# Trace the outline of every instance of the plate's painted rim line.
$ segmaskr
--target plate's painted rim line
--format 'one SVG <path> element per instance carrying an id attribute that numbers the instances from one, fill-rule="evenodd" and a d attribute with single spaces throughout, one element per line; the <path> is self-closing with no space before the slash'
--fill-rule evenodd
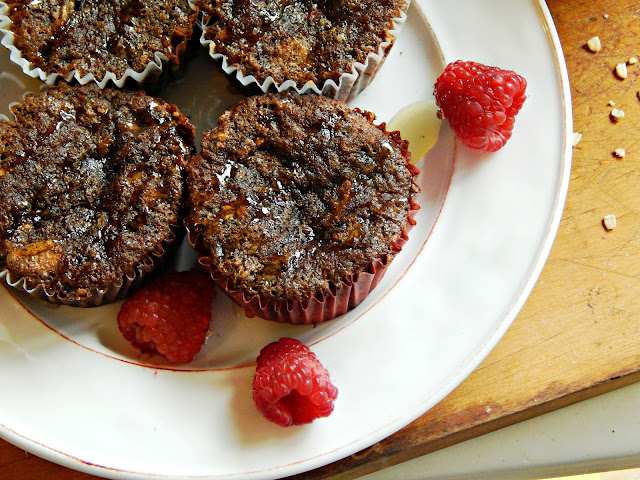
<path id="1" fill-rule="evenodd" d="M 225 367 L 203 368 L 179 368 L 175 366 L 159 364 L 146 363 L 142 363 L 132 359 L 123 358 L 103 352 L 82 344 L 53 327 L 46 322 L 30 309 L 28 305 L 15 295 L 16 289 L 3 282 L 2 285 L 24 311 L 28 315 L 32 317 L 43 326 L 66 341 L 93 354 L 99 355 L 105 358 L 123 363 L 131 366 L 149 370 L 174 372 L 180 374 L 205 374 L 213 372 L 222 372 L 236 369 L 249 368 L 255 367 L 255 362 Z M 39 301 L 47 302 L 45 300 L 39 299 Z M 77 309 L 83 307 L 73 307 Z"/>
<path id="2" fill-rule="evenodd" d="M 107 478 L 129 480 L 133 478 L 145 479 L 149 478 L 166 479 L 174 479 L 175 477 L 112 468 L 93 463 L 52 448 L 20 434 L 0 424 L 0 437 L 17 447 L 46 460 L 80 472 Z M 331 452 L 308 458 L 270 470 L 280 476 L 285 471 L 290 475 L 312 470 L 341 459 L 365 448 L 396 431 L 412 421 L 404 419 L 402 426 L 392 426 L 398 423 L 381 427 L 370 434 L 369 438 L 375 437 L 364 445 L 360 442 L 340 446 Z M 159 365 L 144 364 L 106 354 L 81 344 L 68 337 L 43 321 L 12 293 L 12 288 L 5 284 L 5 288 L 14 298 L 24 311 L 54 333 L 73 344 L 90 352 L 137 367 L 155 370 L 163 370 L 179 373 L 209 373 L 219 371 L 254 367 L 255 365 L 240 365 L 224 368 L 202 369 L 180 369 Z M 359 319 L 393 289 L 410 268 L 426 246 L 434 230 L 444 206 L 452 179 L 450 175 L 447 188 L 441 201 L 439 210 L 427 235 L 414 258 L 397 279 L 375 303 L 342 327 L 314 344 L 320 343 L 347 328 Z M 180 477 L 180 480 L 216 479 L 240 477 L 245 478 L 265 478 L 266 470 L 228 475 L 215 475 Z M 444 67 L 446 60 L 442 47 L 427 17 L 418 2 L 413 2 L 422 20 L 428 27 Z M 454 140 L 452 146 L 452 171 L 455 171 L 456 155 L 459 144 Z M 300 471 L 292 466 L 312 463 L 310 468 Z M 441 395 L 442 399 L 462 380 L 460 380 L 448 391 Z M 428 407 L 435 405 L 441 398 Z M 440 395 L 437 391 L 436 396 Z M 393 431 L 389 432 L 390 427 Z"/>

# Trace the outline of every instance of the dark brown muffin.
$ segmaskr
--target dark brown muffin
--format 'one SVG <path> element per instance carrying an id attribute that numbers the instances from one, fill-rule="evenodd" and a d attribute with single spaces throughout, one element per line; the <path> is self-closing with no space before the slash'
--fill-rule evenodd
<path id="1" fill-rule="evenodd" d="M 406 239 L 406 232 L 413 223 L 411 216 L 417 207 L 412 198 L 419 190 L 413 179 L 418 172 L 409 161 L 406 146 L 397 133 L 388 134 L 382 126 L 373 125 L 373 114 L 350 109 L 341 102 L 321 96 L 291 93 L 261 95 L 248 98 L 221 116 L 218 127 L 204 132 L 201 152 L 188 167 L 189 211 L 185 220 L 191 241 L 204 256 L 201 260 L 224 290 L 251 315 L 295 323 L 315 323 L 332 318 L 357 305 L 375 285 Z"/>
<path id="2" fill-rule="evenodd" d="M 33 69 L 39 68 L 48 75 L 57 74 L 67 79 L 75 73 L 75 78 L 79 80 L 89 74 L 93 75 L 98 83 L 108 74 L 114 74 L 117 79 L 123 78 L 128 69 L 140 74 L 161 55 L 159 66 L 166 64 L 176 70 L 184 58 L 197 18 L 197 10 L 186 0 L 156 0 L 150 1 L 128 0 L 44 0 L 36 2 L 28 0 L 14 1 L 5 1 L 9 8 L 7 14 L 11 22 L 10 29 L 13 34 L 13 45 L 30 64 Z"/>
<path id="3" fill-rule="evenodd" d="M 370 55 L 378 53 L 382 47 L 381 57 L 375 61 L 380 63 L 392 47 L 394 39 L 390 35 L 399 19 L 407 11 L 409 1 L 403 0 L 351 0 L 345 1 L 323 0 L 238 1 L 230 0 L 200 0 L 196 3 L 205 14 L 206 24 L 201 41 L 205 44 L 209 42 L 210 54 L 223 55 L 228 66 L 237 67 L 243 76 L 252 76 L 261 84 L 271 77 L 278 86 L 291 80 L 299 88 L 312 81 L 321 91 L 325 82 L 331 80 L 336 85 L 340 82 L 342 75 L 352 73 L 355 65 L 365 66 Z M 363 74 L 371 75 L 377 64 L 368 68 Z M 336 93 L 324 88 L 326 94 Z"/>
<path id="4" fill-rule="evenodd" d="M 176 237 L 184 191 L 183 168 L 194 151 L 194 128 L 177 108 L 144 93 L 113 89 L 100 90 L 96 85 L 73 87 L 65 83 L 26 97 L 23 103 L 14 107 L 15 122 L 0 121 L 0 268 L 9 282 L 29 291 L 35 289 L 51 300 L 79 306 L 97 305 L 123 297 L 130 286 L 154 268 Z"/>

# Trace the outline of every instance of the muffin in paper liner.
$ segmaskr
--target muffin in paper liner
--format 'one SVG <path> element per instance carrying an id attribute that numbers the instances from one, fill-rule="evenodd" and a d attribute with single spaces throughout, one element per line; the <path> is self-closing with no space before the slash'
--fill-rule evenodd
<path id="1" fill-rule="evenodd" d="M 299 67 L 306 61 L 302 57 L 285 59 L 281 55 L 297 55 L 301 49 L 300 44 L 293 43 L 287 31 L 277 42 L 282 42 L 282 47 L 278 53 L 266 53 L 267 48 L 261 48 L 252 31 L 246 35 L 254 38 L 248 41 L 241 37 L 243 46 L 250 45 L 251 50 L 243 55 L 234 54 L 232 59 L 219 45 L 216 52 L 216 41 L 208 37 L 216 21 L 211 5 L 212 0 L 198 0 L 197 4 L 203 14 L 201 25 L 202 31 L 200 42 L 228 76 L 253 93 L 283 92 L 293 90 L 301 94 L 320 94 L 342 101 L 350 101 L 367 87 L 383 64 L 402 28 L 406 20 L 410 0 L 399 0 L 396 16 L 386 20 L 387 26 L 382 38 L 377 38 L 374 45 L 355 45 L 369 51 L 363 59 L 350 55 L 350 59 L 343 59 L 339 67 L 321 72 L 313 67 L 307 68 Z M 306 15 L 307 21 L 313 21 L 314 12 L 322 11 L 322 2 L 307 2 L 302 0 L 297 2 L 289 2 L 285 5 L 280 2 L 251 2 L 249 8 L 254 8 L 252 15 L 263 15 L 266 26 L 265 31 L 270 31 L 269 21 L 277 21 L 281 18 L 286 19 L 287 9 L 295 8 L 297 4 L 314 9 Z M 266 58 L 275 58 L 294 70 L 293 74 L 288 75 L 279 71 L 275 74 L 274 69 L 264 63 Z M 380 9 L 373 1 L 364 18 L 372 18 Z M 320 58 L 325 57 L 324 53 L 309 52 L 308 56 Z M 218 43 L 222 44 L 226 40 L 227 34 L 222 32 Z M 269 11 L 272 5 L 281 10 Z M 341 33 L 336 33 L 337 38 L 344 38 Z M 274 44 L 273 38 L 264 43 Z M 342 8 L 348 9 L 349 1 Z M 298 74 L 307 77 L 297 79 Z M 214 3 L 225 3 L 218 0 Z"/>
<path id="2" fill-rule="evenodd" d="M 10 12 L 10 5 L 19 5 L 28 8 L 38 9 L 40 2 L 0 2 L 0 43 L 10 50 L 10 60 L 20 66 L 25 74 L 39 79 L 49 85 L 53 85 L 62 79 L 67 82 L 78 82 L 81 86 L 94 81 L 102 89 L 112 86 L 120 88 L 127 86 L 151 89 L 159 86 L 172 75 L 178 74 L 190 55 L 193 33 L 198 17 L 198 11 L 194 0 L 188 0 L 189 15 L 185 25 L 176 25 L 171 32 L 173 38 L 157 38 L 163 45 L 164 50 L 143 51 L 131 59 L 128 54 L 117 56 L 114 51 L 125 47 L 110 45 L 113 40 L 101 38 L 102 49 L 94 45 L 93 52 L 98 55 L 89 55 L 87 51 L 63 66 L 49 65 L 46 59 L 42 59 L 37 51 L 32 54 L 25 54 L 16 43 L 16 39 Z M 73 2 L 62 0 L 57 10 L 52 6 L 53 24 L 56 20 L 55 15 L 67 16 L 67 23 L 72 23 L 79 29 L 90 27 L 75 9 L 77 5 L 89 9 L 96 9 L 102 3 L 110 5 L 114 0 L 106 2 Z M 99 65 L 107 59 L 117 57 L 129 66 L 118 65 L 114 68 Z M 96 57 L 96 62 L 89 65 L 78 65 L 74 67 L 73 62 L 83 62 Z M 106 34 L 107 26 L 98 25 L 94 34 Z M 146 57 L 146 61 L 132 67 L 132 63 Z M 57 32 L 49 36 L 53 40 L 58 38 Z M 130 30 L 127 25 L 121 25 L 124 31 Z M 123 32 L 113 37 L 124 38 Z M 54 45 L 55 49 L 59 49 L 66 45 Z M 42 45 L 51 50 L 51 45 Z M 72 45 L 77 44 L 71 39 Z M 91 50 L 85 45 L 85 50 Z"/>
<path id="3" fill-rule="evenodd" d="M 187 182 L 189 190 L 185 220 L 188 241 L 197 253 L 199 263 L 207 269 L 220 288 L 250 317 L 256 316 L 273 321 L 295 324 L 313 324 L 330 320 L 345 313 L 360 304 L 382 279 L 392 261 L 408 239 L 408 233 L 415 224 L 414 215 L 419 208 L 413 197 L 421 190 L 414 179 L 420 172 L 411 162 L 407 142 L 401 139 L 399 132 L 387 132 L 385 124 L 375 125 L 373 113 L 351 110 L 342 103 L 322 96 L 287 93 L 252 96 L 221 116 L 219 128 L 207 130 L 203 138 L 203 151 L 189 164 Z M 242 118 L 235 124 L 232 117 L 252 112 L 267 125 L 273 123 L 265 112 L 275 112 L 288 103 L 294 103 L 293 112 L 297 106 L 296 101 L 306 105 L 308 115 L 312 117 L 318 114 L 318 123 L 334 126 L 343 133 L 344 123 L 336 117 L 346 111 L 349 119 L 357 118 L 353 132 L 368 131 L 350 147 L 363 151 L 372 148 L 372 158 L 393 158 L 393 160 L 380 160 L 382 173 L 372 167 L 372 175 L 383 177 L 378 185 L 389 186 L 390 177 L 397 179 L 398 188 L 391 187 L 394 207 L 388 206 L 374 193 L 374 203 L 366 203 L 369 193 L 357 200 L 357 211 L 372 210 L 373 214 L 393 217 L 394 227 L 387 225 L 373 233 L 384 245 L 374 248 L 362 248 L 366 255 L 353 263 L 354 267 L 349 270 L 330 264 L 336 273 L 311 282 L 325 287 L 311 287 L 298 297 L 292 295 L 268 293 L 263 279 L 242 284 L 252 267 L 258 265 L 255 276 L 275 275 L 274 283 L 303 281 L 310 270 L 308 265 L 291 277 L 275 273 L 293 258 L 292 251 L 298 248 L 299 231 L 314 231 L 303 244 L 300 258 L 310 255 L 322 255 L 322 245 L 332 232 L 323 232 L 321 226 L 305 216 L 303 204 L 285 199 L 297 197 L 299 192 L 286 193 L 288 181 L 300 173 L 295 167 L 264 183 L 259 177 L 267 172 L 280 169 L 269 161 L 270 153 L 257 153 L 256 174 L 244 163 L 230 159 L 221 162 L 217 152 L 211 153 L 207 145 L 210 140 L 218 148 L 234 150 L 233 131 L 241 138 L 239 155 L 243 156 L 252 145 L 265 145 L 270 140 L 261 141 L 237 126 L 249 125 L 266 138 L 279 138 L 277 133 L 265 130 L 252 118 Z M 283 113 L 282 123 L 290 131 L 305 135 L 314 128 L 306 115 L 300 121 L 307 129 L 299 129 L 291 121 L 293 117 Z M 326 218 L 335 217 L 338 221 L 327 228 L 331 230 L 341 223 L 345 206 L 339 203 L 350 195 L 342 191 L 337 199 L 338 208 L 327 211 Z M 250 244 L 252 238 L 260 238 L 264 230 L 263 242 L 268 250 L 275 252 L 272 264 L 253 254 L 263 246 Z M 308 158 L 310 169 L 341 178 L 342 172 L 326 172 L 316 162 L 319 158 Z M 341 255 L 354 246 L 349 239 L 343 244 L 337 241 L 329 247 Z M 220 234 L 219 226 L 227 221 L 232 235 Z M 262 197 L 260 191 L 270 190 L 269 184 L 281 192 Z M 284 228 L 275 227 L 273 234 L 266 231 L 272 221 L 282 223 Z M 284 144 L 265 146 L 265 151 L 280 151 Z M 363 145 L 356 143 L 365 138 L 374 138 L 375 144 Z M 344 221 L 348 228 L 360 228 L 357 221 Z M 324 108 L 331 103 L 342 106 L 333 111 L 329 106 L 324 117 Z M 372 185 L 365 180 L 357 189 L 363 191 Z M 239 266 L 227 274 L 228 261 Z M 314 150 L 314 141 L 303 143 L 310 150 Z M 294 212 L 291 217 L 280 217 L 281 212 Z M 305 161 L 297 157 L 293 163 L 300 166 Z M 264 213 L 264 223 L 259 218 L 260 212 Z M 349 207 L 349 215 L 358 215 Z M 286 224 L 292 217 L 294 224 Z"/>
<path id="4" fill-rule="evenodd" d="M 0 278 L 9 285 L 34 297 L 70 306 L 93 307 L 123 299 L 140 285 L 147 275 L 158 269 L 179 245 L 184 236 L 183 217 L 184 181 L 183 168 L 195 150 L 195 129 L 178 108 L 139 90 L 102 89 L 93 84 L 81 86 L 63 83 L 47 87 L 36 94 L 27 94 L 22 102 L 11 106 L 16 121 L 0 120 Z"/>

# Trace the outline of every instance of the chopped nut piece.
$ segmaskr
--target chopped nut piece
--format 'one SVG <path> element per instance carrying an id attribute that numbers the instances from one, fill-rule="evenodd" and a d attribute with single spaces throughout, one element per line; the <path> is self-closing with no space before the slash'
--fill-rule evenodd
<path id="1" fill-rule="evenodd" d="M 572 144 L 574 147 L 579 143 L 582 138 L 582 134 L 577 132 L 574 132 L 573 135 Z"/>
<path id="2" fill-rule="evenodd" d="M 624 148 L 616 148 L 614 151 L 615 156 L 619 157 L 620 158 L 624 158 L 626 154 L 626 152 Z"/>
<path id="3" fill-rule="evenodd" d="M 613 108 L 611 112 L 611 116 L 615 122 L 616 121 L 617 121 L 625 116 L 625 114 L 623 110 L 617 108 Z"/>
<path id="4" fill-rule="evenodd" d="M 616 65 L 615 71 L 617 76 L 621 79 L 626 79 L 628 74 L 627 69 L 626 63 L 620 63 Z"/>
<path id="5" fill-rule="evenodd" d="M 609 14 L 605 13 L 604 15 L 603 13 L 603 18 L 607 19 L 609 18 Z"/>
<path id="6" fill-rule="evenodd" d="M 594 36 L 587 41 L 587 46 L 589 50 L 595 53 L 599 52 L 601 49 L 601 42 L 598 36 Z"/>
<path id="7" fill-rule="evenodd" d="M 630 65 L 632 65 L 638 63 L 638 58 L 634 57 L 630 57 L 628 61 L 626 62 Z"/>
<path id="8" fill-rule="evenodd" d="M 609 214 L 604 216 L 603 221 L 604 226 L 607 230 L 611 230 L 615 228 L 617 224 L 616 216 L 613 214 Z"/>
<path id="9" fill-rule="evenodd" d="M 611 100 L 608 102 L 610 106 L 615 106 L 615 102 L 612 100 Z"/>

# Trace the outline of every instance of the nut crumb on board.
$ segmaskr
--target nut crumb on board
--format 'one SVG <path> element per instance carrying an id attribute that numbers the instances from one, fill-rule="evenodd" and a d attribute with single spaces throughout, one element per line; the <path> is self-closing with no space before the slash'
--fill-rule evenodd
<path id="1" fill-rule="evenodd" d="M 630 56 L 626 62 L 622 62 L 617 64 L 614 70 L 615 75 L 620 79 L 625 80 L 628 76 L 628 72 L 627 65 L 636 65 L 640 60 L 634 56 Z M 621 109 L 615 107 L 616 103 L 613 99 L 609 99 L 608 104 L 612 108 L 610 112 L 610 118 L 613 122 L 617 122 L 621 119 L 625 117 L 625 112 Z M 601 39 L 597 36 L 592 36 L 586 43 L 586 47 L 592 52 L 596 53 L 600 51 L 602 47 Z M 614 156 L 621 159 L 626 156 L 626 149 L 618 147 L 612 152 Z M 571 144 L 575 147 L 582 140 L 582 134 L 574 131 Z M 609 222 L 609 225 L 614 225 L 611 228 L 615 227 L 615 216 L 609 215 L 604 218 Z M 636 91 L 636 96 L 640 101 L 640 91 Z M 608 20 L 609 15 L 605 13 L 603 17 Z"/>
<path id="2" fill-rule="evenodd" d="M 603 220 L 603 224 L 606 229 L 609 230 L 616 228 L 617 222 L 616 216 L 613 214 L 609 214 L 604 216 Z"/>
<path id="3" fill-rule="evenodd" d="M 593 52 L 596 53 L 600 51 L 602 47 L 600 39 L 598 36 L 594 36 L 588 40 L 586 44 L 588 49 Z"/>
<path id="4" fill-rule="evenodd" d="M 613 108 L 610 113 L 611 116 L 614 121 L 617 121 L 625 116 L 625 114 L 623 110 L 617 108 Z"/>
<path id="5" fill-rule="evenodd" d="M 578 132 L 574 132 L 573 135 L 572 141 L 572 145 L 575 147 L 579 143 L 582 138 L 582 134 Z"/>
<path id="6" fill-rule="evenodd" d="M 621 79 L 626 79 L 628 75 L 627 67 L 626 63 L 620 63 L 616 65 L 615 70 L 616 75 Z"/>
<path id="7" fill-rule="evenodd" d="M 624 148 L 616 148 L 613 153 L 614 153 L 615 156 L 619 158 L 623 158 L 626 156 L 626 152 Z"/>

